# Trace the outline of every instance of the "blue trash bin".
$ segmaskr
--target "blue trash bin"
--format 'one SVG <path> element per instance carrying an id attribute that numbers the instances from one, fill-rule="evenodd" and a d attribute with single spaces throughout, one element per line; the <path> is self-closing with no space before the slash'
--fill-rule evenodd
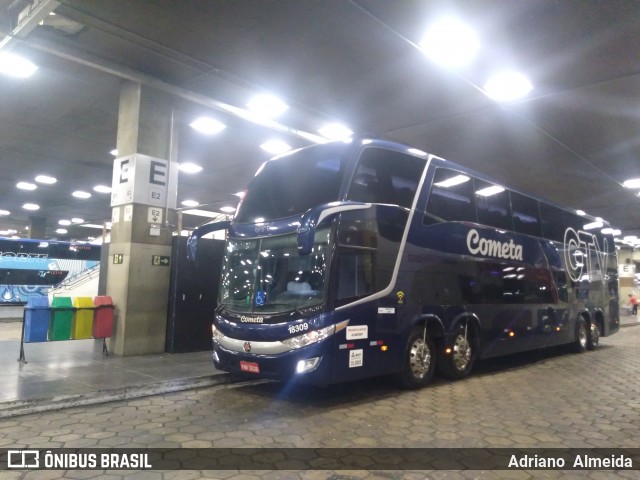
<path id="1" fill-rule="evenodd" d="M 24 341 L 29 343 L 38 342 L 46 342 L 50 319 L 50 311 L 48 298 L 40 296 L 29 296 L 25 307 L 24 324 Z"/>

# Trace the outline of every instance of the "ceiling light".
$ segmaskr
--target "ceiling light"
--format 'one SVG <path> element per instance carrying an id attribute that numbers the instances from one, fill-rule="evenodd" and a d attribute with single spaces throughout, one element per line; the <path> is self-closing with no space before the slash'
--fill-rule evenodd
<path id="1" fill-rule="evenodd" d="M 45 175 L 39 175 L 35 177 L 35 181 L 39 183 L 48 184 L 55 184 L 58 180 L 54 177 L 49 176 Z"/>
<path id="2" fill-rule="evenodd" d="M 97 229 L 101 229 L 105 228 L 109 229 L 111 228 L 111 224 L 109 221 L 107 224 L 103 226 L 103 225 L 87 223 L 78 226 L 82 227 Z"/>
<path id="3" fill-rule="evenodd" d="M 238 197 L 242 199 L 244 197 L 245 193 L 245 191 L 239 191 L 241 192 L 237 192 L 233 194 L 233 195 Z"/>
<path id="4" fill-rule="evenodd" d="M 71 221 L 70 220 L 62 219 L 63 220 L 59 220 L 58 224 L 63 226 L 67 226 L 71 225 Z"/>
<path id="5" fill-rule="evenodd" d="M 68 230 L 61 228 L 60 228 L 56 230 L 56 233 L 61 234 L 67 234 L 68 232 Z"/>
<path id="6" fill-rule="evenodd" d="M 504 188 L 500 186 L 495 185 L 493 186 L 487 187 L 483 189 L 479 190 L 475 192 L 477 195 L 486 197 L 495 195 L 504 191 L 505 190 Z"/>
<path id="7" fill-rule="evenodd" d="M 458 19 L 452 18 L 443 18 L 429 28 L 423 39 L 419 44 L 425 54 L 433 61 L 440 65 L 447 67 L 460 67 L 469 64 L 476 55 L 479 49 L 479 43 L 476 35 L 472 28 Z"/>
<path id="8" fill-rule="evenodd" d="M 344 140 L 348 139 L 353 135 L 353 131 L 347 127 L 341 124 L 334 123 L 332 124 L 328 124 L 317 131 L 325 137 L 332 140 Z"/>
<path id="9" fill-rule="evenodd" d="M 604 225 L 602 221 L 594 221 L 596 222 L 589 223 L 584 225 L 583 228 L 585 230 L 589 230 L 597 228 L 602 228 Z"/>
<path id="10" fill-rule="evenodd" d="M 111 187 L 110 187 L 103 185 L 97 185 L 93 187 L 93 190 L 98 193 L 111 193 L 112 190 Z"/>
<path id="11" fill-rule="evenodd" d="M 10 211 L 6 210 L 0 210 L 0 215 L 10 215 Z"/>
<path id="12" fill-rule="evenodd" d="M 232 213 L 236 211 L 236 208 L 234 207 L 228 206 L 224 206 L 220 208 L 220 211 L 226 213 Z"/>
<path id="13" fill-rule="evenodd" d="M 87 199 L 91 197 L 92 196 L 90 193 L 83 191 L 74 191 L 72 194 L 74 197 L 82 199 Z"/>
<path id="14" fill-rule="evenodd" d="M 633 179 L 629 179 L 624 181 L 623 184 L 624 187 L 633 189 L 640 188 L 640 178 L 637 178 Z"/>
<path id="15" fill-rule="evenodd" d="M 257 95 L 250 100 L 247 105 L 250 111 L 258 115 L 273 118 L 277 117 L 284 113 L 289 107 L 289 106 L 276 96 L 267 94 Z"/>
<path id="16" fill-rule="evenodd" d="M 16 186 L 17 188 L 25 190 L 34 190 L 38 187 L 36 185 L 28 182 L 20 182 L 16 184 Z"/>
<path id="17" fill-rule="evenodd" d="M 196 130 L 203 134 L 210 135 L 218 133 L 227 127 L 224 124 L 212 118 L 208 117 L 199 117 L 191 123 L 189 125 Z"/>
<path id="18" fill-rule="evenodd" d="M 532 86 L 528 79 L 523 74 L 516 72 L 508 71 L 496 74 L 487 81 L 484 87 L 484 93 L 490 98 L 497 101 L 502 101 L 506 102 L 516 100 L 525 97 L 531 91 Z"/>
<path id="19" fill-rule="evenodd" d="M 190 162 L 186 162 L 184 163 L 180 163 L 179 166 L 179 170 L 186 173 L 192 174 L 201 172 L 203 169 L 202 167 L 196 164 Z"/>
<path id="20" fill-rule="evenodd" d="M 267 141 L 260 145 L 260 148 L 271 154 L 281 154 L 287 152 L 292 148 L 288 144 L 283 141 L 275 139 Z"/>
<path id="21" fill-rule="evenodd" d="M 447 188 L 461 184 L 466 182 L 470 180 L 470 177 L 463 175 L 457 175 L 455 176 L 440 182 L 433 184 L 439 187 Z"/>
<path id="22" fill-rule="evenodd" d="M 181 202 L 181 204 L 187 207 L 195 207 L 201 204 L 200 203 L 200 202 L 193 200 L 185 200 Z"/>
<path id="23" fill-rule="evenodd" d="M 109 153 L 114 156 L 117 156 L 118 154 L 118 150 L 116 149 L 114 149 L 109 152 Z"/>
<path id="24" fill-rule="evenodd" d="M 32 75 L 36 71 L 38 67 L 29 61 L 19 56 L 10 53 L 0 52 L 0 73 L 20 78 L 26 78 Z"/>
<path id="25" fill-rule="evenodd" d="M 23 206 L 24 209 L 34 211 L 39 209 L 40 207 L 39 205 L 31 203 L 25 203 Z"/>
<path id="26" fill-rule="evenodd" d="M 580 216 L 585 216 L 586 214 L 586 212 L 582 210 L 578 209 L 577 211 L 576 209 L 576 214 Z"/>
<path id="27" fill-rule="evenodd" d="M 71 219 L 71 222 L 75 224 L 79 224 L 84 223 L 84 219 L 76 217 L 75 217 Z"/>
<path id="28" fill-rule="evenodd" d="M 187 210 L 183 210 L 183 214 L 187 214 L 196 216 L 200 216 L 210 218 L 214 218 L 220 215 L 218 212 L 215 212 L 198 209 L 191 209 Z"/>

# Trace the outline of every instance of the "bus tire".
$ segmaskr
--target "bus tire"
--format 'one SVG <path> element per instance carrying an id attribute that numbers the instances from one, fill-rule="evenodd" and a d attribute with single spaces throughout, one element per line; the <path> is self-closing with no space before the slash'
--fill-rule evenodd
<path id="1" fill-rule="evenodd" d="M 590 325 L 589 333 L 587 341 L 587 349 L 592 351 L 597 349 L 599 344 L 599 340 L 601 335 L 600 327 L 597 321 L 592 321 Z"/>
<path id="2" fill-rule="evenodd" d="M 417 327 L 410 333 L 406 346 L 402 371 L 397 374 L 396 379 L 401 386 L 408 389 L 417 389 L 426 386 L 430 381 L 433 375 L 435 367 L 435 352 L 433 342 L 426 331 L 426 327 Z"/>
<path id="3" fill-rule="evenodd" d="M 452 353 L 446 354 L 443 349 L 439 352 L 437 365 L 439 374 L 449 379 L 457 380 L 465 378 L 470 374 L 477 354 L 472 337 L 472 332 L 470 329 L 465 337 L 465 326 L 459 326 L 454 335 L 452 345 Z"/>
<path id="4" fill-rule="evenodd" d="M 574 353 L 582 353 L 587 350 L 588 340 L 589 335 L 588 332 L 588 328 L 586 320 L 581 316 L 577 320 L 576 325 L 575 338 L 573 346 Z"/>

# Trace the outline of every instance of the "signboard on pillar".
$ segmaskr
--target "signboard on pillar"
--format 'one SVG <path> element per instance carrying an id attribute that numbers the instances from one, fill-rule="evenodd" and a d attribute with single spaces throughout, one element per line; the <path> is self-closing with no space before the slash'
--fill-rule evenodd
<path id="1" fill-rule="evenodd" d="M 133 203 L 175 209 L 177 193 L 177 164 L 171 170 L 170 161 L 140 154 L 134 154 L 114 160 L 112 182 L 111 207 Z"/>

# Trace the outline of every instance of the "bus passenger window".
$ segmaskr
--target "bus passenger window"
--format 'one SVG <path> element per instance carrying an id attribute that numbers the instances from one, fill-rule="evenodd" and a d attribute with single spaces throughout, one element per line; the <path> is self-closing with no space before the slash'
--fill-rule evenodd
<path id="1" fill-rule="evenodd" d="M 478 179 L 474 179 L 474 185 L 475 189 L 478 223 L 484 225 L 506 230 L 513 230 L 511 215 L 511 210 L 508 191 L 501 186 L 492 184 Z"/>
<path id="2" fill-rule="evenodd" d="M 370 294 L 374 292 L 373 265 L 373 254 L 371 251 L 348 248 L 340 248 L 337 253 L 337 290 L 336 294 L 339 305 Z"/>
<path id="3" fill-rule="evenodd" d="M 427 212 L 423 221 L 425 225 L 446 221 L 459 221 L 476 222 L 476 213 L 475 196 L 473 190 L 473 183 L 470 177 L 459 172 L 444 168 L 438 168 L 435 173 L 427 207 Z"/>
<path id="4" fill-rule="evenodd" d="M 510 195 L 512 210 L 514 229 L 515 232 L 535 236 L 541 236 L 541 230 L 538 207 L 538 201 L 516 192 L 511 191 Z"/>
<path id="5" fill-rule="evenodd" d="M 408 155 L 380 148 L 366 148 L 362 154 L 348 192 L 347 200 L 395 205 L 410 209 L 425 165 L 425 160 Z"/>

